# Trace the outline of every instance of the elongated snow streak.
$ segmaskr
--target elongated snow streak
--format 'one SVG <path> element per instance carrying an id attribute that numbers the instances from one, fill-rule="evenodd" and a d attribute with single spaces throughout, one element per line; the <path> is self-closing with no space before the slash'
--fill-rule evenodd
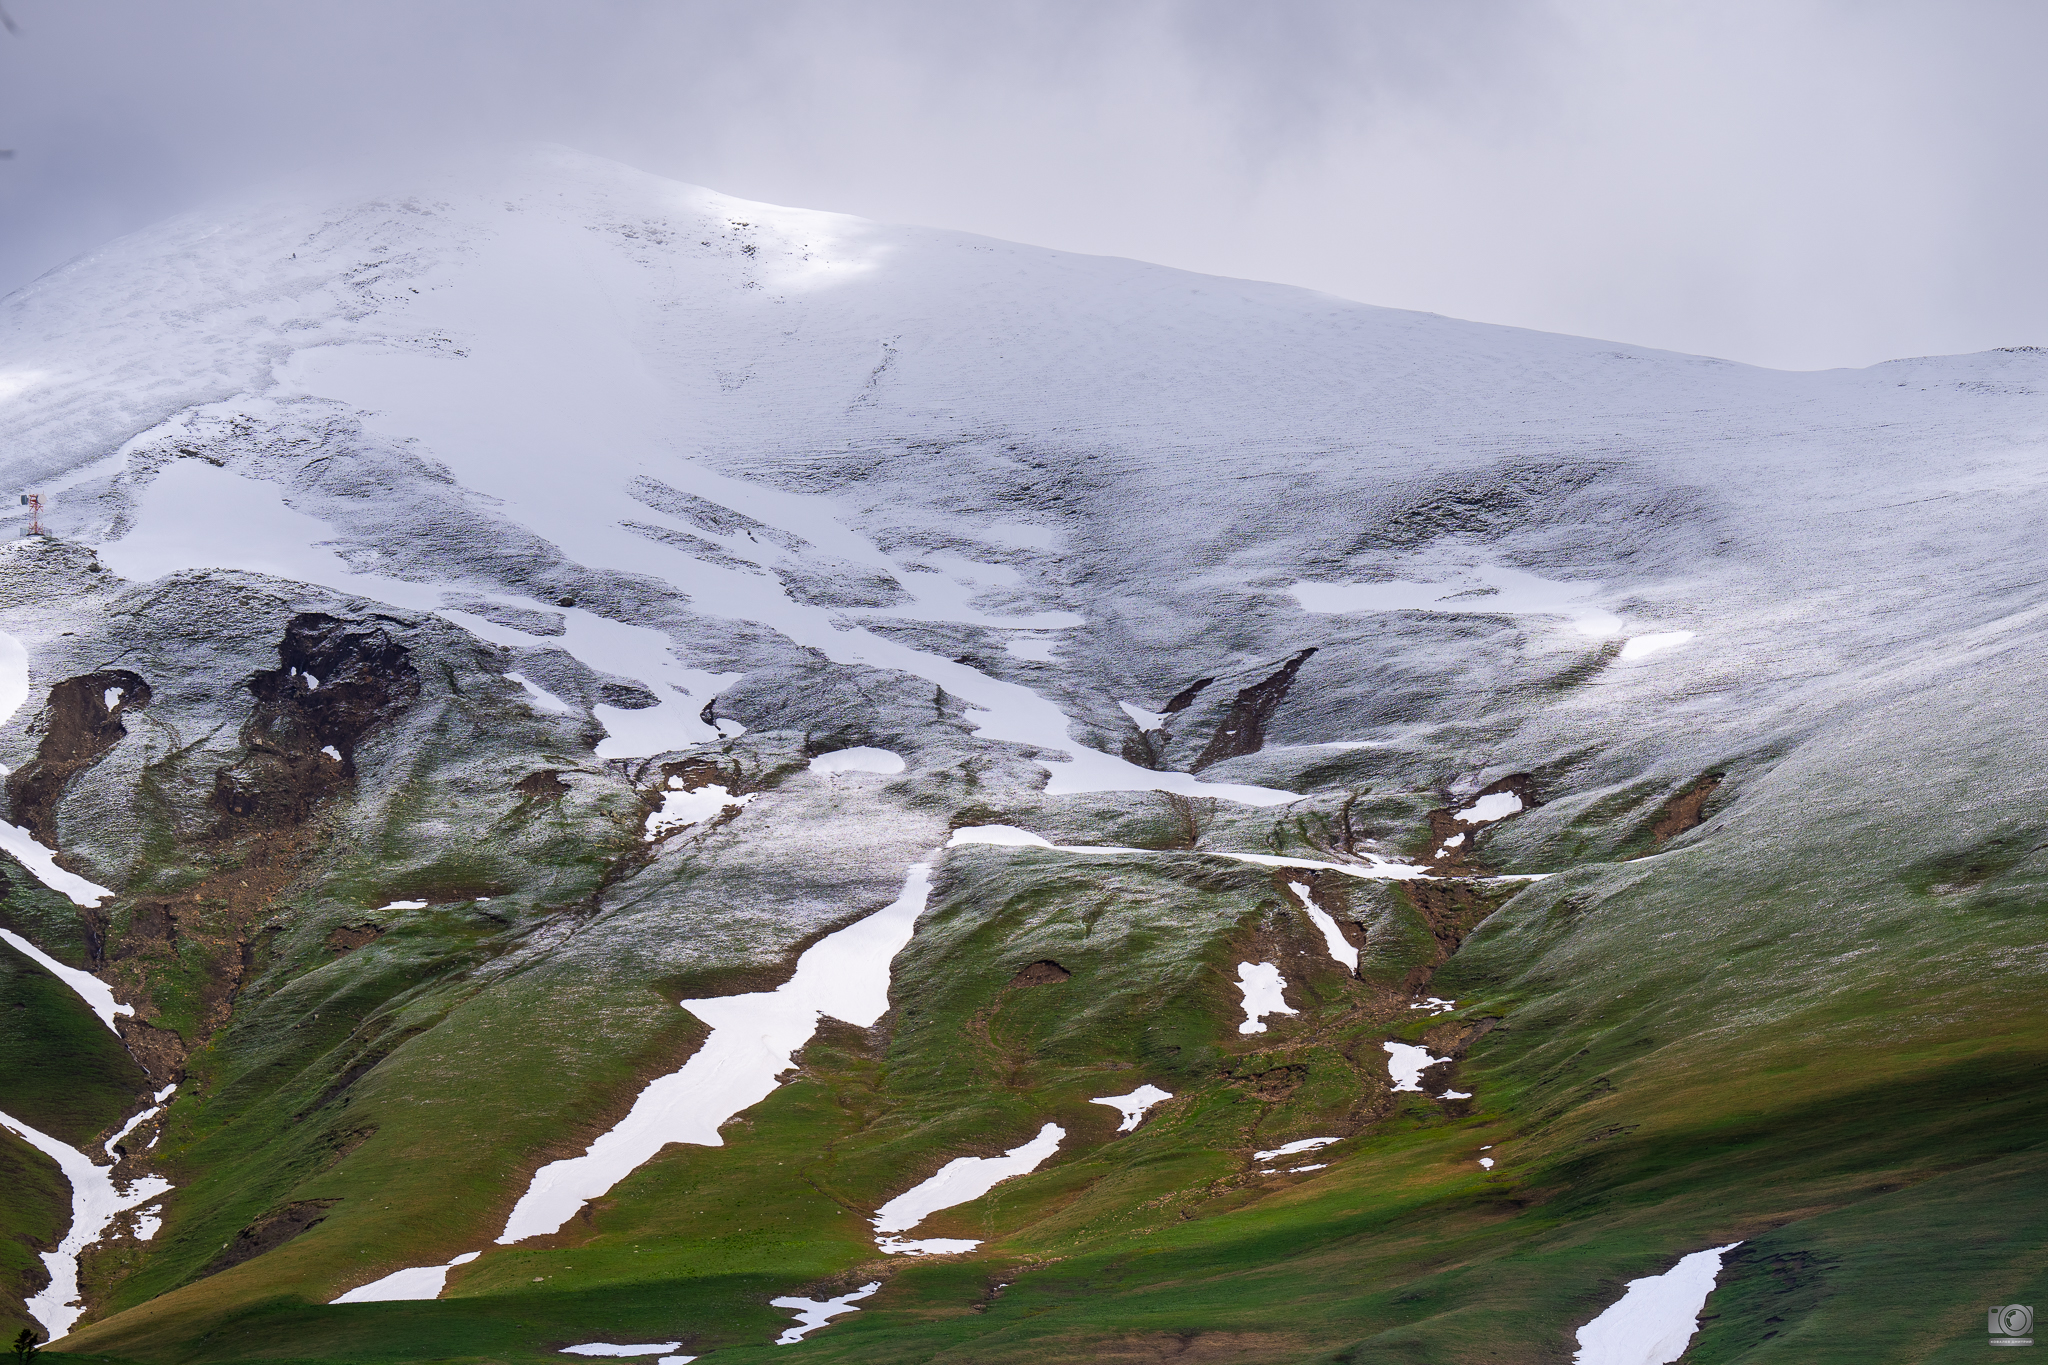
<path id="1" fill-rule="evenodd" d="M 1682 1357 L 1697 1327 L 1698 1316 L 1714 1288 L 1724 1255 L 1742 1244 L 1738 1242 L 1686 1255 L 1665 1274 L 1630 1280 L 1623 1296 L 1575 1333 L 1579 1346 L 1573 1365 L 1671 1365 Z"/>
<path id="2" fill-rule="evenodd" d="M 1333 917 L 1316 904 L 1310 887 L 1306 884 L 1289 881 L 1289 888 L 1301 900 L 1307 913 L 1324 938 L 1331 958 L 1355 974 L 1358 969 L 1360 958 L 1359 950 L 1345 938 Z"/>
<path id="3" fill-rule="evenodd" d="M 35 840 L 28 831 L 0 820 L 0 848 L 10 854 L 43 885 L 65 896 L 80 908 L 97 908 L 101 901 L 113 895 L 112 891 L 57 866 L 54 861 L 54 852 Z"/>
<path id="4" fill-rule="evenodd" d="M 67 966 L 46 954 L 20 935 L 5 929 L 0 929 L 0 939 L 34 961 L 55 976 L 77 995 L 107 1027 L 119 1035 L 113 1019 L 116 1014 L 134 1014 L 132 1007 L 118 1002 L 108 986 L 90 973 Z"/>
<path id="5" fill-rule="evenodd" d="M 1419 1082 L 1422 1071 L 1447 1059 L 1434 1057 L 1422 1046 L 1389 1041 L 1383 1045 L 1390 1056 L 1389 1071 L 1394 1091 L 1422 1092 Z"/>
<path id="6" fill-rule="evenodd" d="M 1265 1162 L 1281 1157 L 1319 1149 L 1343 1140 L 1339 1137 L 1316 1137 L 1289 1142 L 1277 1148 L 1264 1151 L 1255 1152 L 1254 1159 L 1258 1162 Z"/>
<path id="7" fill-rule="evenodd" d="M 778 1298 L 770 1301 L 770 1305 L 797 1311 L 797 1325 L 785 1330 L 777 1339 L 776 1345 L 796 1344 L 808 1333 L 827 1324 L 832 1317 L 855 1311 L 854 1303 L 875 1293 L 881 1286 L 878 1280 L 838 1298 L 822 1301 L 793 1297 Z"/>
<path id="8" fill-rule="evenodd" d="M 664 1343 L 618 1344 L 598 1342 L 588 1343 L 561 1348 L 561 1353 L 594 1357 L 629 1357 L 664 1354 L 679 1349 L 680 1340 Z"/>
<path id="9" fill-rule="evenodd" d="M 41 1253 L 51 1279 L 47 1287 L 26 1301 L 26 1307 L 54 1342 L 64 1337 L 84 1311 L 78 1285 L 78 1258 L 82 1252 L 96 1242 L 119 1214 L 155 1200 L 172 1188 L 170 1182 L 156 1175 L 144 1176 L 117 1188 L 110 1167 L 100 1167 L 79 1151 L 1 1112 L 0 1127 L 12 1132 L 56 1162 L 71 1188 L 71 1223 L 56 1251 Z"/>
<path id="10" fill-rule="evenodd" d="M 1263 1016 L 1270 1014 L 1293 1014 L 1299 1013 L 1285 1003 L 1283 994 L 1285 981 L 1275 964 L 1241 962 L 1238 969 L 1239 987 L 1244 996 L 1243 1005 L 1247 1018 L 1238 1028 L 1241 1035 L 1267 1031 Z"/>
<path id="11" fill-rule="evenodd" d="M 330 1300 L 331 1304 L 346 1304 L 437 1299 L 444 1289 L 447 1276 L 453 1268 L 474 1261 L 481 1252 L 467 1252 L 442 1265 L 402 1269 Z"/>
<path id="12" fill-rule="evenodd" d="M 1172 1098 L 1172 1094 L 1148 1083 L 1125 1095 L 1091 1099 L 1092 1103 L 1108 1105 L 1118 1109 L 1123 1116 L 1118 1131 L 1125 1132 L 1135 1129 L 1149 1108 L 1164 1100 Z"/>
<path id="13" fill-rule="evenodd" d="M 818 942 L 800 957 L 792 979 L 776 990 L 679 1003 L 713 1029 L 700 1050 L 679 1070 L 649 1083 L 622 1122 L 593 1142 L 585 1155 L 542 1166 L 513 1210 L 497 1243 L 506 1245 L 558 1230 L 589 1200 L 605 1194 L 670 1142 L 722 1147 L 721 1125 L 766 1097 L 826 1015 L 859 1027 L 870 1027 L 887 1011 L 891 961 L 908 940 L 930 893 L 930 863 L 912 864 L 897 901 Z"/>
<path id="14" fill-rule="evenodd" d="M 571 714 L 576 709 L 560 698 L 540 687 L 522 673 L 513 672 L 503 675 L 507 680 L 517 683 L 523 690 L 530 705 L 536 709 L 554 714 Z"/>
<path id="15" fill-rule="evenodd" d="M 934 1175 L 880 1207 L 873 1220 L 879 1248 L 890 1255 L 936 1250 L 970 1250 L 980 1242 L 963 1239 L 930 1239 L 924 1242 L 908 1242 L 890 1235 L 910 1230 L 932 1213 L 977 1199 L 1006 1179 L 1029 1173 L 1054 1153 L 1066 1134 L 1060 1125 L 1047 1122 L 1033 1139 L 995 1158 L 962 1157 L 950 1161 Z"/>
<path id="16" fill-rule="evenodd" d="M 1384 859 L 1368 854 L 1369 863 L 1336 863 L 1278 856 L 1213 850 L 1164 850 L 1114 846 L 1058 845 L 1030 831 L 1007 825 L 968 826 L 953 830 L 946 847 L 985 846 L 1038 848 L 1084 856 L 1145 856 L 1188 855 L 1214 857 L 1265 867 L 1336 871 L 1355 878 L 1370 880 L 1432 880 L 1430 873 L 1421 866 Z"/>

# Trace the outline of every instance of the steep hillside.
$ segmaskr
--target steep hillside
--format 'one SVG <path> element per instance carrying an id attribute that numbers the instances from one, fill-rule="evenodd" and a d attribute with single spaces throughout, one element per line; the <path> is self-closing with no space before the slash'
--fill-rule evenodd
<path id="1" fill-rule="evenodd" d="M 1368 307 L 1308 293 L 740 201 L 546 150 L 379 194 L 277 193 L 121 240 L 0 302 L 0 453 L 9 487 L 43 494 L 47 531 L 0 547 L 0 931 L 0 1318 L 69 1332 L 55 1356 L 137 1362 L 561 1361 L 568 1346 L 640 1345 L 639 1359 L 902 1361 L 1621 1361 L 1578 1333 L 1638 1279 L 1727 1246 L 1687 1361 L 1928 1360 L 1981 1351 L 1985 1306 L 2048 1296 L 2042 985 L 2048 817 L 2042 798 L 2048 354 L 2027 349 L 1800 375 Z"/>

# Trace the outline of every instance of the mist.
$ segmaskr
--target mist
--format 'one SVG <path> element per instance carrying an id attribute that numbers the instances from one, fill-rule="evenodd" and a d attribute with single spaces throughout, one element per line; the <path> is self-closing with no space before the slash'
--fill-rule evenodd
<path id="1" fill-rule="evenodd" d="M 7 0 L 19 33 L 1 37 L 0 288 L 7 291 L 110 238 L 274 177 L 470 156 L 508 142 L 550 140 L 745 197 L 1304 286 L 1367 302 L 1805 370 L 2047 341 L 2048 274 L 2036 245 L 2047 115 L 2031 93 L 2048 10 L 2001 0 L 1947 6 L 1816 0 L 1688 5 L 1592 0 L 1476 4 L 1294 3 L 700 3 L 368 0 L 321 6 L 240 0 Z"/>

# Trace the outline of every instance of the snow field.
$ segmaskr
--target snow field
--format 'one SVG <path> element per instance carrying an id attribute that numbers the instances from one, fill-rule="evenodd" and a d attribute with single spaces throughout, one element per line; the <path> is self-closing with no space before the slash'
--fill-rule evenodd
<path id="1" fill-rule="evenodd" d="M 1738 1242 L 1685 1255 L 1667 1273 L 1630 1280 L 1622 1297 L 1589 1322 L 1577 1329 L 1574 1365 L 1671 1365 L 1682 1357 L 1698 1325 L 1698 1317 L 1716 1283 L 1724 1255 L 1742 1244 Z"/>
<path id="2" fill-rule="evenodd" d="M 1241 1035 L 1268 1031 L 1262 1017 L 1271 1014 L 1298 1014 L 1284 1002 L 1285 981 L 1277 967 L 1270 963 L 1241 962 L 1238 967 L 1238 985 L 1242 993 L 1246 1020 L 1239 1025 Z"/>
<path id="3" fill-rule="evenodd" d="M 1494 565 L 1478 565 L 1456 570 L 1457 576 L 1443 582 L 1390 581 L 1375 583 L 1342 584 L 1299 582 L 1287 589 L 1306 612 L 1327 614 L 1366 612 L 1417 611 L 1462 614 L 1501 614 L 1564 617 L 1579 634 L 1603 638 L 1621 633 L 1622 619 L 1585 601 L 1599 591 L 1599 583 L 1569 583 L 1545 579 L 1538 575 Z"/>
<path id="4" fill-rule="evenodd" d="M 964 826 L 952 832 L 946 847 L 980 846 L 1041 848 L 1085 856 L 1187 856 L 1184 852 L 1114 846 L 1056 845 L 1037 834 L 1010 825 Z M 1259 866 L 1334 871 L 1365 880 L 1433 880 L 1425 868 L 1367 855 L 1369 863 L 1344 864 L 1276 856 L 1205 849 L 1190 851 L 1196 856 L 1217 857 Z"/>
<path id="5" fill-rule="evenodd" d="M 912 1242 L 893 1235 L 913 1229 L 932 1213 L 977 1199 L 1005 1180 L 1033 1171 L 1055 1152 L 1067 1133 L 1059 1124 L 1047 1122 L 1033 1139 L 994 1158 L 962 1157 L 950 1161 L 934 1175 L 884 1204 L 871 1220 L 877 1234 L 877 1246 L 887 1254 L 914 1254 L 972 1250 L 980 1241 L 961 1239 L 930 1239 Z"/>

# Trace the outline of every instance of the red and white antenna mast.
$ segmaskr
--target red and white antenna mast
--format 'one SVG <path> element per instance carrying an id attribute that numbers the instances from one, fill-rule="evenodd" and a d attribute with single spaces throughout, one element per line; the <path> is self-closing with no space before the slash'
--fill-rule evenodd
<path id="1" fill-rule="evenodd" d="M 39 494 L 30 493 L 21 495 L 21 503 L 31 509 L 32 523 L 26 534 L 41 535 L 45 532 L 40 524 L 41 500 Z"/>

